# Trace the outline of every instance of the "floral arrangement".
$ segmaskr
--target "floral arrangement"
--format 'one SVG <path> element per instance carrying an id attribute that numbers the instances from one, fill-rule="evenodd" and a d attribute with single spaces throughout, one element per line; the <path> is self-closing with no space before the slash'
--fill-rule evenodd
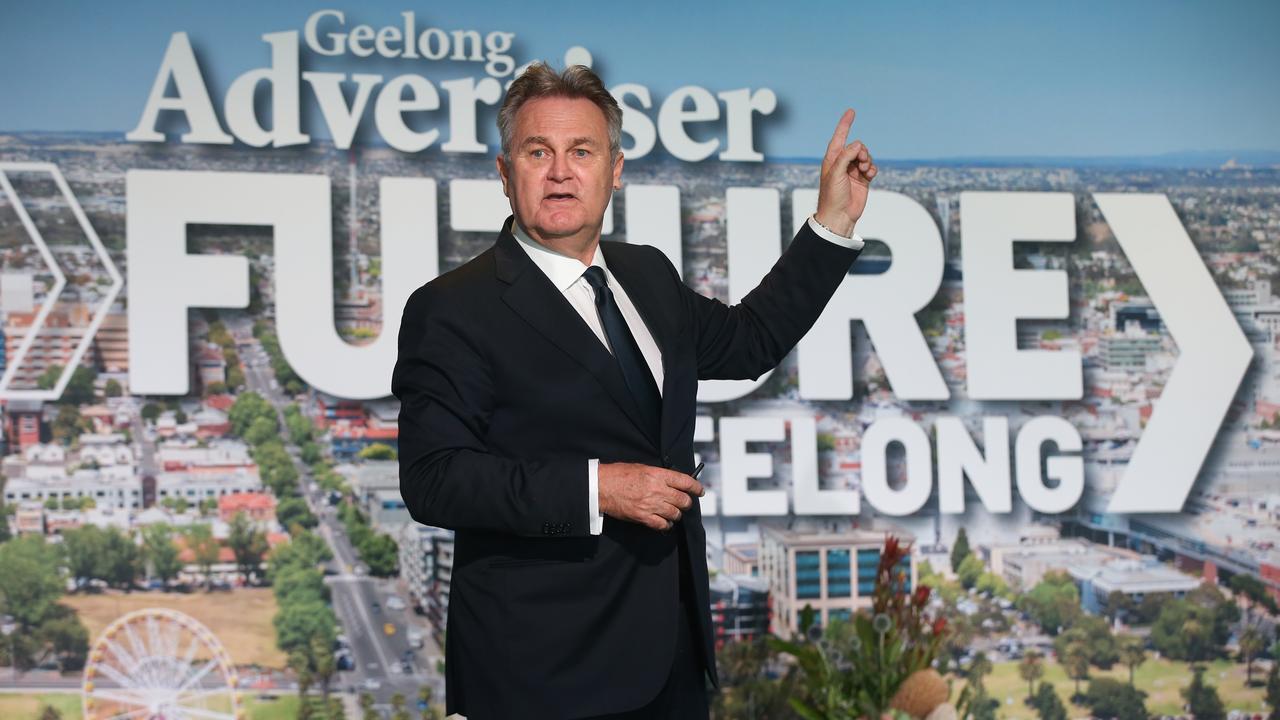
<path id="1" fill-rule="evenodd" d="M 835 621 L 825 631 L 814 623 L 815 611 L 807 605 L 800 613 L 800 639 L 791 641 L 769 638 L 773 647 L 794 657 L 802 677 L 803 696 L 790 698 L 790 705 L 806 720 L 877 720 L 886 714 L 901 718 L 938 720 L 955 719 L 955 709 L 947 703 L 950 688 L 932 666 L 948 630 L 945 618 L 933 616 L 927 609 L 933 590 L 924 584 L 910 590 L 909 580 L 899 563 L 908 556 L 911 548 L 892 535 L 886 537 L 877 569 L 871 612 L 858 612 L 848 621 Z"/>

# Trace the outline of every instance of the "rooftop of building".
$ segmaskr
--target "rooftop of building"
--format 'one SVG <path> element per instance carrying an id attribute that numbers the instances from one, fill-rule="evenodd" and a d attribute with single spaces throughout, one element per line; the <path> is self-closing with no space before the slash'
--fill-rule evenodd
<path id="1" fill-rule="evenodd" d="M 895 536 L 904 544 L 914 541 L 914 536 L 904 529 L 893 527 L 875 528 L 853 527 L 842 527 L 833 530 L 819 526 L 807 525 L 799 525 L 789 528 L 760 523 L 761 540 L 771 538 L 790 547 L 820 547 L 862 545 L 881 546 L 889 534 Z"/>
<path id="2" fill-rule="evenodd" d="M 1073 565 L 1067 568 L 1068 573 L 1078 580 L 1091 582 L 1095 589 L 1105 594 L 1118 590 L 1125 593 L 1187 592 L 1199 586 L 1203 580 L 1185 574 L 1151 559 L 1125 559 L 1099 563 L 1090 563 Z"/>

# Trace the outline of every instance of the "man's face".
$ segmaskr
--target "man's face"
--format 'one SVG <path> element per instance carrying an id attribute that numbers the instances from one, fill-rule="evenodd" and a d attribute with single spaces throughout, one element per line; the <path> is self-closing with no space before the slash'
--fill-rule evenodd
<path id="1" fill-rule="evenodd" d="M 603 111 L 589 100 L 578 98 L 547 97 L 530 100 L 516 114 L 509 163 L 500 155 L 496 161 L 504 189 L 517 220 L 538 240 L 573 236 L 583 232 L 598 232 L 613 189 L 619 188 L 623 161 L 620 153 L 615 162 L 610 160 L 607 124 Z"/>

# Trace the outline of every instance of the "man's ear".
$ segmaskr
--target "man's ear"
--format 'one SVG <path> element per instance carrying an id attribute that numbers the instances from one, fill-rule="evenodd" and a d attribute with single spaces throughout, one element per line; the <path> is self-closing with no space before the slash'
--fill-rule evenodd
<path id="1" fill-rule="evenodd" d="M 500 152 L 496 157 L 495 161 L 497 170 L 502 184 L 504 195 L 510 197 L 508 190 L 508 177 L 506 164 L 503 156 Z"/>
<path id="2" fill-rule="evenodd" d="M 620 178 L 624 161 L 623 154 L 619 151 L 618 156 L 614 163 L 613 172 L 613 189 L 618 190 L 622 188 L 622 184 Z"/>

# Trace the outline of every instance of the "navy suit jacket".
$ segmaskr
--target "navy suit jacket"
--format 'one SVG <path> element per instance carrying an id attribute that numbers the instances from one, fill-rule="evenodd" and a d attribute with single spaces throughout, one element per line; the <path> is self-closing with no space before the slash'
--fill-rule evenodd
<path id="1" fill-rule="evenodd" d="M 564 718 L 624 711 L 644 704 L 661 690 L 673 663 L 678 592 L 677 533 L 684 533 L 692 560 L 700 641 L 717 686 L 702 517 L 697 500 L 669 532 L 607 517 L 602 535 L 589 534 L 587 461 L 632 462 L 692 472 L 697 381 L 701 379 L 754 379 L 776 366 L 811 327 L 860 252 L 819 238 L 806 223 L 760 284 L 734 307 L 700 295 L 685 285 L 665 255 L 651 246 L 601 241 L 606 264 L 629 295 L 661 350 L 664 376 L 660 435 L 645 427 L 614 358 L 512 236 L 510 216 L 494 245 L 471 261 L 418 287 L 405 304 L 391 389 L 401 403 L 399 422 L 400 487 L 410 515 L 420 523 L 456 530 L 446 635 L 446 708 L 475 720 L 487 718 Z"/>

